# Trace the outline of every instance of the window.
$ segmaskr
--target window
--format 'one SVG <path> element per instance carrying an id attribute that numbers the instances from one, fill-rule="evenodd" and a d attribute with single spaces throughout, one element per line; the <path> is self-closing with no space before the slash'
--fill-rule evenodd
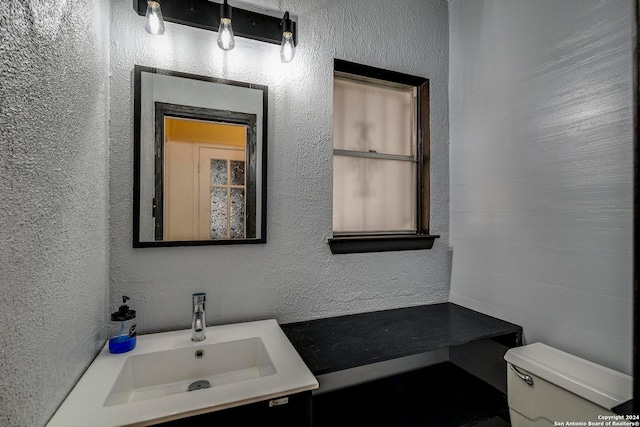
<path id="1" fill-rule="evenodd" d="M 334 140 L 333 163 L 333 238 L 328 240 L 333 253 L 364 252 L 431 248 L 436 237 L 429 234 L 429 88 L 427 79 L 336 60 L 334 70 Z"/>

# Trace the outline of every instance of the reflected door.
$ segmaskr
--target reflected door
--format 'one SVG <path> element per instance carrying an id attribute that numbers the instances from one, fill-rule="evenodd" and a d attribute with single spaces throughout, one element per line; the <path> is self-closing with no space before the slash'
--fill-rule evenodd
<path id="1" fill-rule="evenodd" d="M 247 238 L 247 194 L 246 161 L 247 127 L 240 125 L 200 121 L 190 119 L 165 117 L 164 168 L 163 214 L 161 222 L 164 240 L 176 241 L 185 240 L 219 240 L 242 239 Z"/>

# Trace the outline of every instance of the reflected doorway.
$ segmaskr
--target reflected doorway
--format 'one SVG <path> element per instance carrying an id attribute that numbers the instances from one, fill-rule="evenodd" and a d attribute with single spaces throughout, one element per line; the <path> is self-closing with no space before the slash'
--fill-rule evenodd
<path id="1" fill-rule="evenodd" d="M 156 107 L 156 199 L 154 206 L 155 240 L 182 241 L 205 240 L 227 240 L 255 238 L 255 209 L 251 204 L 255 204 L 255 172 L 249 167 L 251 155 L 256 155 L 251 148 L 255 143 L 253 121 L 243 117 L 229 117 L 233 112 L 187 107 L 158 103 Z"/>

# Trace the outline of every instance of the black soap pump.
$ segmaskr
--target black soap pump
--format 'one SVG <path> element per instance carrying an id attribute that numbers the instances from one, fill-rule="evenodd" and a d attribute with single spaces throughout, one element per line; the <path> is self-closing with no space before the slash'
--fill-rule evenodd
<path id="1" fill-rule="evenodd" d="M 125 302 L 131 298 L 123 295 L 122 300 L 123 304 L 119 308 L 119 310 L 111 314 L 111 319 L 109 331 L 109 349 L 110 353 L 124 353 L 133 350 L 136 344 L 136 312 L 128 307 Z"/>

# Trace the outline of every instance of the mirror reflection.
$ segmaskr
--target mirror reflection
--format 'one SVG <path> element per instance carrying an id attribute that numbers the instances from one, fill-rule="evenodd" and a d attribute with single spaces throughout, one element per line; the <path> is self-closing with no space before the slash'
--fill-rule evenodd
<path id="1" fill-rule="evenodd" d="M 261 243 L 265 241 L 266 203 L 265 183 L 266 177 L 266 136 L 265 127 L 267 87 L 216 79 L 136 66 L 135 73 L 136 141 L 134 219 L 134 247 L 248 243 Z"/>

